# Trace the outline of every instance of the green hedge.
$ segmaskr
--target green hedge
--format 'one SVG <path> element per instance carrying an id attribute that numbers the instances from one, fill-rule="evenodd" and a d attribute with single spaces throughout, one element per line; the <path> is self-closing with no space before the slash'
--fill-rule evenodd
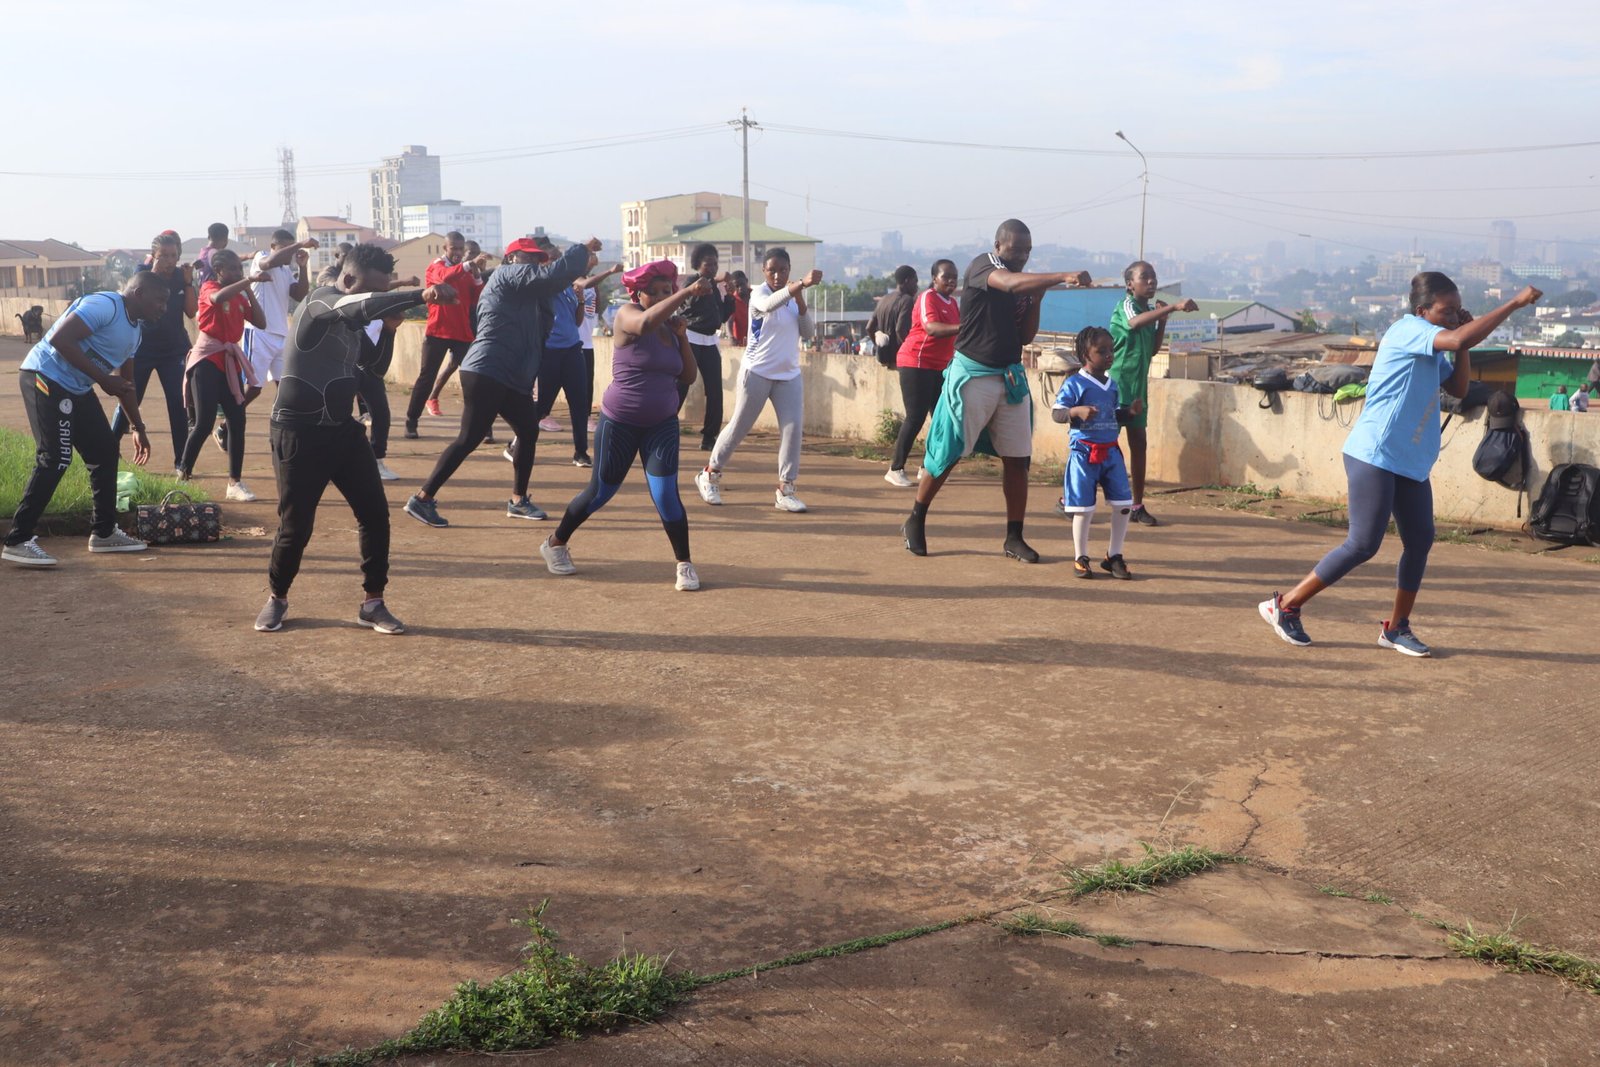
<path id="1" fill-rule="evenodd" d="M 18 506 L 28 480 L 35 466 L 36 446 L 30 435 L 0 427 L 0 522 L 8 525 Z M 80 521 L 86 526 L 93 508 L 87 472 L 80 458 L 75 453 L 71 466 L 63 478 L 46 510 L 45 519 Z M 172 477 L 153 474 L 124 460 L 119 469 L 133 472 L 136 487 L 131 496 L 131 504 L 158 503 L 165 494 L 176 488 L 188 493 L 196 500 L 207 500 L 207 495 L 194 483 L 181 483 Z"/>

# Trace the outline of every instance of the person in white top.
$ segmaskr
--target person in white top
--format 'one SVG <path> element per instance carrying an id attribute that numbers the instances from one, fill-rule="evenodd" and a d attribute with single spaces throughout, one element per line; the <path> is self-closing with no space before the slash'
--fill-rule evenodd
<path id="1" fill-rule="evenodd" d="M 270 250 L 258 252 L 252 263 L 252 272 L 267 275 L 267 280 L 252 285 L 252 290 L 265 316 L 265 326 L 260 328 L 246 323 L 243 348 L 260 382 L 279 381 L 282 369 L 282 352 L 287 337 L 290 314 L 294 306 L 308 294 L 310 286 L 307 270 L 309 252 L 320 245 L 314 238 L 298 243 L 290 230 L 280 228 L 272 233 Z"/>
<path id="2" fill-rule="evenodd" d="M 822 271 L 813 269 L 802 279 L 790 282 L 791 260 L 786 248 L 769 249 L 762 264 L 765 282 L 751 293 L 749 343 L 743 357 L 735 389 L 735 404 L 732 416 L 716 440 L 707 465 L 694 479 L 702 499 L 708 504 L 721 505 L 721 471 L 770 399 L 780 426 L 779 478 L 774 507 L 787 512 L 804 512 L 806 507 L 795 494 L 803 419 L 803 384 L 800 378 L 800 343 L 814 335 L 814 325 L 802 291 L 821 283 Z"/>

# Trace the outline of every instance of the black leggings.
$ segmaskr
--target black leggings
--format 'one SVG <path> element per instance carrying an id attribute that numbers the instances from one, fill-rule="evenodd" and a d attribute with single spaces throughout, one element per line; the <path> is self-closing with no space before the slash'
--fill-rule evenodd
<path id="1" fill-rule="evenodd" d="M 374 457 L 380 460 L 386 457 L 388 437 L 391 425 L 391 413 L 384 380 L 362 368 L 359 374 L 358 396 L 370 417 L 370 440 Z"/>
<path id="2" fill-rule="evenodd" d="M 530 396 L 483 374 L 461 370 L 459 376 L 463 397 L 463 407 L 458 436 L 441 454 L 432 473 L 424 484 L 423 491 L 430 498 L 435 495 L 488 434 L 497 415 L 504 418 L 512 427 L 517 436 L 513 448 L 514 494 L 517 499 L 526 494 L 534 458 L 534 447 L 538 434 L 539 415 Z"/>
<path id="3" fill-rule="evenodd" d="M 602 412 L 598 420 L 595 435 L 595 461 L 589 484 L 569 503 L 555 533 L 555 540 L 566 543 L 578 527 L 608 502 L 621 486 L 636 458 L 642 459 L 649 491 L 677 560 L 684 563 L 690 560 L 687 517 L 678 492 L 679 422 L 675 415 L 650 427 L 639 427 L 614 421 Z"/>
<path id="4" fill-rule="evenodd" d="M 723 412 L 722 363 L 720 348 L 715 345 L 703 345 L 691 343 L 690 347 L 698 369 L 698 375 L 705 388 L 705 411 L 701 434 L 702 444 L 708 447 L 714 442 L 722 427 Z M 680 409 L 687 398 L 691 385 L 680 381 L 679 386 Z"/>
<path id="5" fill-rule="evenodd" d="M 458 364 L 463 359 L 470 345 L 467 341 L 441 338 L 425 335 L 422 348 L 422 363 L 412 389 L 407 407 L 406 422 L 413 425 L 419 419 L 430 396 L 442 363 L 448 353 Z"/>
<path id="6" fill-rule="evenodd" d="M 895 445 L 891 469 L 903 471 L 913 444 L 937 402 L 943 383 L 944 371 L 905 367 L 900 367 L 898 373 L 905 414 Z"/>
<path id="7" fill-rule="evenodd" d="M 152 373 L 159 379 L 165 402 L 173 446 L 174 466 L 179 465 L 188 435 L 188 414 L 185 409 L 183 399 L 184 354 L 179 353 L 171 357 L 158 359 L 141 359 L 135 356 L 134 377 L 138 399 L 143 414 L 143 402 Z M 131 425 L 120 404 L 112 416 L 111 431 L 119 438 L 127 433 Z M 151 428 L 147 417 L 147 430 Z"/>
<path id="8" fill-rule="evenodd" d="M 177 467 L 187 475 L 191 474 L 203 444 L 214 428 L 218 405 L 222 407 L 227 429 L 229 480 L 235 482 L 241 479 L 244 454 L 246 417 L 242 403 L 234 398 L 225 372 L 210 360 L 203 360 L 190 371 L 191 403 L 195 417 Z"/>
<path id="9" fill-rule="evenodd" d="M 575 346 L 568 348 L 548 348 L 544 350 L 537 381 L 537 419 L 543 419 L 550 414 L 558 392 L 564 392 L 571 421 L 575 456 L 588 453 L 587 421 L 592 409 L 593 374 L 591 361 L 586 367 L 582 348 Z M 537 450 L 537 426 L 534 436 L 529 442 L 530 450 Z M 522 432 L 518 430 L 518 443 L 522 442 Z"/>
<path id="10" fill-rule="evenodd" d="M 327 486 L 332 483 L 349 503 L 357 521 L 364 589 L 370 597 L 381 596 L 387 584 L 390 544 L 390 521 L 387 502 L 372 451 L 361 425 L 353 420 L 337 426 L 303 426 L 273 421 L 270 428 L 271 449 L 279 496 L 279 523 L 269 563 L 269 587 L 273 596 L 286 598 L 313 532 L 317 508 Z"/>
<path id="11" fill-rule="evenodd" d="M 116 520 L 116 479 L 118 467 L 118 442 L 93 391 L 75 394 L 32 370 L 19 372 L 23 403 L 36 443 L 35 462 L 4 543 L 15 546 L 33 538 L 37 524 L 69 466 L 75 448 L 87 467 L 93 502 L 92 531 L 99 536 L 110 535 Z"/>

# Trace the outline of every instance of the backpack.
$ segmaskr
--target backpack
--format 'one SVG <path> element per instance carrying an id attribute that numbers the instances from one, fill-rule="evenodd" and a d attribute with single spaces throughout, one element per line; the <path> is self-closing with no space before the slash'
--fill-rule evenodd
<path id="1" fill-rule="evenodd" d="M 1539 538 L 1569 545 L 1592 545 L 1600 534 L 1600 468 L 1584 464 L 1569 463 L 1556 466 L 1551 472 L 1533 509 L 1529 524 L 1532 533 Z"/>
<path id="2" fill-rule="evenodd" d="M 1272 398 L 1274 393 L 1288 390 L 1292 388 L 1287 371 L 1280 367 L 1256 371 L 1251 383 L 1264 394 L 1258 406 L 1264 409 L 1272 408 Z"/>
<path id="3" fill-rule="evenodd" d="M 1480 477 L 1514 490 L 1524 490 L 1529 466 L 1529 436 L 1521 421 L 1520 408 L 1515 398 L 1505 391 L 1498 391 L 1489 401 L 1485 433 L 1472 458 L 1472 467 Z"/>

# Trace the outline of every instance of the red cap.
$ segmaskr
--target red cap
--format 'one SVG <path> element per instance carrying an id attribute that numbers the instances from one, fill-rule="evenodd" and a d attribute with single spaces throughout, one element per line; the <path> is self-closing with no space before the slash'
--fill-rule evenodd
<path id="1" fill-rule="evenodd" d="M 533 239 L 524 237 L 513 241 L 504 249 L 507 257 L 515 253 L 521 252 L 535 255 L 541 262 L 549 260 L 549 253 L 538 245 Z"/>

